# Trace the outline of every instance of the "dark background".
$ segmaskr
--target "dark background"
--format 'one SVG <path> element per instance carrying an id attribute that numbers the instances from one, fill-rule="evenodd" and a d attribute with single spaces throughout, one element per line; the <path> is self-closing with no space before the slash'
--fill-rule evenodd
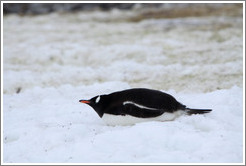
<path id="1" fill-rule="evenodd" d="M 123 10 L 133 9 L 132 8 L 137 5 L 144 8 L 145 7 L 158 7 L 162 5 L 163 4 L 144 4 L 124 3 L 5 3 L 3 6 L 3 10 L 4 14 L 12 13 L 25 14 L 41 14 L 48 13 L 56 11 L 65 12 L 78 11 L 85 10 L 83 11 L 94 10 L 109 10 L 115 8 Z"/>

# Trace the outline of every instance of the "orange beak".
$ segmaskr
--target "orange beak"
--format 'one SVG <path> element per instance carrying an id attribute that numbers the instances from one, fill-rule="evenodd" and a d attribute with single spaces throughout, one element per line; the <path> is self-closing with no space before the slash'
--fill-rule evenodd
<path id="1" fill-rule="evenodd" d="M 89 100 L 79 100 L 79 102 L 87 104 L 91 103 L 90 102 Z"/>

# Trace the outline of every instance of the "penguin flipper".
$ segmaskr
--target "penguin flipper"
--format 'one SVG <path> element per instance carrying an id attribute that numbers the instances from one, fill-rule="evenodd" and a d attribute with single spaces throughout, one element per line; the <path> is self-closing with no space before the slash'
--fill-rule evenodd
<path id="1" fill-rule="evenodd" d="M 156 117 L 162 115 L 165 111 L 162 109 L 150 108 L 138 105 L 139 104 L 127 103 L 125 104 L 124 105 L 124 110 L 123 110 L 126 115 L 129 115 L 140 118 L 151 118 Z"/>

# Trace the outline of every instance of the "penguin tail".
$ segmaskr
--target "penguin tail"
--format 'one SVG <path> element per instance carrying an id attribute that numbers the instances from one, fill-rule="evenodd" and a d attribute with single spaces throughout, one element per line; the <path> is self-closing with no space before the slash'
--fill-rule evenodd
<path id="1" fill-rule="evenodd" d="M 196 109 L 186 108 L 186 110 L 189 115 L 196 114 L 201 114 L 208 113 L 212 111 L 212 109 Z"/>

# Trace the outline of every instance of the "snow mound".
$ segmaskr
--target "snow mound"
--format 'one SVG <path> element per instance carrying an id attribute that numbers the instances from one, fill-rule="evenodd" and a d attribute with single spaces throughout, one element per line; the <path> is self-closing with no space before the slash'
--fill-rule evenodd
<path id="1" fill-rule="evenodd" d="M 125 84 L 114 82 L 110 82 L 99 85 L 84 86 L 78 87 L 68 86 L 62 86 L 58 88 L 35 88 L 19 94 L 11 95 L 4 95 L 4 129 L 3 134 L 4 142 L 3 146 L 4 154 L 4 162 L 35 162 L 82 163 L 122 163 L 170 163 L 200 162 L 227 163 L 242 162 L 243 132 L 243 111 L 242 88 L 236 87 L 226 90 L 219 90 L 209 93 L 193 94 L 177 93 L 173 91 L 168 92 L 173 95 L 180 101 L 191 107 L 208 107 L 214 110 L 210 113 L 202 115 L 182 116 L 173 121 L 163 122 L 152 121 L 140 123 L 130 126 L 107 126 L 99 117 L 93 109 L 86 105 L 78 102 L 79 98 L 90 97 L 98 93 L 102 87 L 111 87 L 116 90 L 118 85 L 127 88 L 129 87 Z M 105 90 L 104 93 L 108 93 L 112 90 Z"/>

